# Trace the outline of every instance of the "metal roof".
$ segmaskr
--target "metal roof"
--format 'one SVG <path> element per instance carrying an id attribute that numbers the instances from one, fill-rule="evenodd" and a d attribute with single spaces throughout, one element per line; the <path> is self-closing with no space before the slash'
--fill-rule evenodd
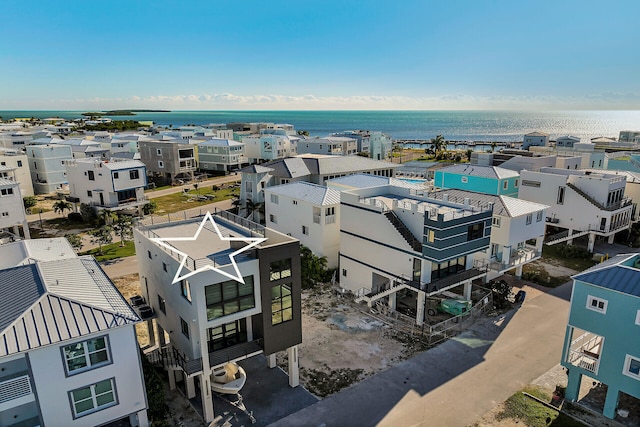
<path id="1" fill-rule="evenodd" d="M 42 239 L 32 239 L 22 240 L 3 245 L 0 245 L 0 269 L 14 267 L 14 266 L 27 264 L 36 261 L 49 261 L 73 258 L 77 256 L 75 252 L 69 243 L 65 238 L 46 238 Z"/>
<path id="2" fill-rule="evenodd" d="M 531 132 L 524 135 L 526 136 L 549 136 L 549 134 L 543 132 L 537 131 L 533 131 L 535 132 Z"/>
<path id="3" fill-rule="evenodd" d="M 519 173 L 515 171 L 494 166 L 486 166 L 467 164 L 461 164 L 442 168 L 437 170 L 436 173 L 448 173 L 481 177 L 487 178 L 500 179 L 516 177 L 519 177 Z"/>
<path id="4" fill-rule="evenodd" d="M 616 291 L 640 298 L 640 269 L 635 267 L 635 263 L 640 261 L 640 253 L 619 255 L 614 257 L 579 274 L 571 276 L 575 280 Z"/>
<path id="5" fill-rule="evenodd" d="M 236 141 L 227 139 L 215 138 L 211 138 L 198 143 L 197 145 L 214 146 L 244 146 L 245 144 L 241 142 Z"/>
<path id="6" fill-rule="evenodd" d="M 356 156 L 318 156 L 310 155 L 307 157 L 299 156 L 280 159 L 265 163 L 259 166 L 253 166 L 245 167 L 239 171 L 246 173 L 269 172 L 276 177 L 287 178 L 293 178 L 311 175 L 326 175 L 358 172 L 399 167 L 398 164 Z"/>
<path id="7" fill-rule="evenodd" d="M 15 187 L 19 185 L 19 182 L 12 180 L 4 178 L 0 178 L 0 186 L 4 187 L 6 186 Z"/>
<path id="8" fill-rule="evenodd" d="M 507 196 L 499 196 L 456 189 L 442 189 L 428 193 L 428 197 L 431 198 L 442 200 L 444 194 L 448 194 L 448 200 L 457 203 L 463 203 L 464 199 L 468 198 L 471 205 L 485 205 L 492 202 L 494 206 L 493 213 L 496 215 L 511 217 L 516 217 L 540 211 L 549 207 L 541 204 L 528 201 Z"/>
<path id="9" fill-rule="evenodd" d="M 118 170 L 135 168 L 146 167 L 144 163 L 139 160 L 126 160 L 120 161 L 104 162 L 104 167 L 111 170 Z"/>
<path id="10" fill-rule="evenodd" d="M 363 188 L 391 185 L 401 187 L 411 188 L 417 190 L 424 189 L 422 185 L 416 184 L 400 179 L 389 177 L 380 176 L 362 173 L 354 174 L 332 179 L 327 181 L 327 185 L 335 184 L 335 185 L 340 187 Z"/>
<path id="11" fill-rule="evenodd" d="M 337 190 L 323 186 L 306 182 L 295 182 L 293 183 L 265 188 L 265 193 L 271 193 L 281 195 L 295 199 L 305 201 L 315 205 L 335 205 L 340 203 L 340 192 Z"/>
<path id="12" fill-rule="evenodd" d="M 510 217 L 516 217 L 531 214 L 549 208 L 549 206 L 525 200 L 506 196 L 500 196 L 499 198 L 508 213 Z"/>
<path id="13" fill-rule="evenodd" d="M 0 270 L 0 310 L 0 331 L 3 330 L 16 319 L 36 301 L 39 299 L 44 292 L 44 287 L 42 281 L 34 264 L 29 264 L 8 269 Z"/>

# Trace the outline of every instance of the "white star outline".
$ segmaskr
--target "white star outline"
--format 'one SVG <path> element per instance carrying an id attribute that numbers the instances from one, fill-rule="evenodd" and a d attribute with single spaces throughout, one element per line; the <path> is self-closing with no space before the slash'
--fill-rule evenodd
<path id="1" fill-rule="evenodd" d="M 150 238 L 150 240 L 160 246 L 162 246 L 181 255 L 181 262 L 172 282 L 173 284 L 197 274 L 208 270 L 216 272 L 244 284 L 244 280 L 239 270 L 234 257 L 239 254 L 267 240 L 267 238 L 239 237 L 224 237 L 210 212 L 207 212 L 199 226 L 194 236 L 190 237 Z M 218 237 L 223 241 L 245 241 L 247 245 L 231 253 L 229 258 L 236 275 L 229 273 L 210 265 L 205 265 L 189 273 L 182 276 L 180 274 L 185 267 L 186 262 L 189 255 L 178 250 L 173 246 L 165 242 L 176 241 L 196 241 L 201 231 L 204 227 L 207 221 L 211 222 Z"/>

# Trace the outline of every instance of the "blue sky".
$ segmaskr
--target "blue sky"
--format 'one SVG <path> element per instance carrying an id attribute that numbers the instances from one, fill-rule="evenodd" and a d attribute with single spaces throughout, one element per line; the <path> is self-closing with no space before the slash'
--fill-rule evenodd
<path id="1" fill-rule="evenodd" d="M 217 110 L 300 109 L 640 109 L 640 36 L 635 21 L 640 14 L 640 1 L 546 0 L 524 1 L 341 0 L 255 1 L 226 0 L 155 1 L 25 1 L 4 0 L 0 6 L 3 18 L 0 28 L 0 109 L 74 109 L 152 108 Z"/>

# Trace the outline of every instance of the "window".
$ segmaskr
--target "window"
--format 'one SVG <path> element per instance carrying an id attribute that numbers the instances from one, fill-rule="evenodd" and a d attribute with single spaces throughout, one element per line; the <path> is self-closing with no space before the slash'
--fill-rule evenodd
<path id="1" fill-rule="evenodd" d="M 159 310 L 165 314 L 166 314 L 166 302 L 164 298 L 158 294 L 157 296 L 158 298 L 158 306 Z"/>
<path id="2" fill-rule="evenodd" d="M 88 171 L 88 179 L 93 181 L 94 179 L 95 181 L 95 176 L 94 171 Z"/>
<path id="3" fill-rule="evenodd" d="M 308 231 L 308 227 L 303 225 L 302 228 L 302 232 L 304 235 L 308 235 L 309 234 Z"/>
<path id="4" fill-rule="evenodd" d="M 164 273 L 165 272 L 167 272 L 167 264 L 163 262 L 162 265 Z"/>
<path id="5" fill-rule="evenodd" d="M 270 222 L 275 223 L 277 223 L 277 217 L 275 215 L 271 214 L 270 213 L 269 218 Z"/>
<path id="6" fill-rule="evenodd" d="M 187 322 L 182 318 L 180 318 L 181 330 L 182 334 L 186 337 L 188 338 L 190 337 L 189 332 L 189 326 Z"/>
<path id="7" fill-rule="evenodd" d="M 81 372 L 108 364 L 110 361 L 107 345 L 107 337 L 101 337 L 80 342 L 62 347 L 66 368 L 69 375 Z"/>
<path id="8" fill-rule="evenodd" d="M 536 221 L 538 222 L 541 222 L 543 218 L 543 211 L 540 211 L 538 212 L 537 213 Z"/>
<path id="9" fill-rule="evenodd" d="M 329 208 L 325 208 L 325 214 L 326 216 L 335 215 L 335 207 L 327 207 Z"/>
<path id="10" fill-rule="evenodd" d="M 160 168 L 164 168 L 164 162 L 162 161 L 158 161 L 158 167 Z"/>
<path id="11" fill-rule="evenodd" d="M 190 302 L 192 301 L 191 296 L 190 289 L 190 285 L 188 281 L 189 280 L 181 280 L 180 282 L 181 294 L 184 298 Z"/>
<path id="12" fill-rule="evenodd" d="M 484 223 L 480 222 L 482 223 L 478 223 L 468 226 L 467 239 L 467 241 L 476 240 L 474 239 L 482 238 L 483 236 Z"/>
<path id="13" fill-rule="evenodd" d="M 532 222 L 532 214 L 527 214 L 526 219 L 526 225 L 530 225 Z"/>
<path id="14" fill-rule="evenodd" d="M 90 197 L 92 197 L 92 191 L 90 190 L 87 191 L 87 196 Z"/>
<path id="15" fill-rule="evenodd" d="M 541 186 L 541 182 L 539 181 L 522 180 L 522 185 L 525 186 L 534 187 L 538 188 Z"/>
<path id="16" fill-rule="evenodd" d="M 292 320 L 293 318 L 293 313 L 291 291 L 291 284 L 275 285 L 271 289 L 272 322 L 273 326 Z"/>
<path id="17" fill-rule="evenodd" d="M 7 189 L 1 189 L 0 191 L 0 195 L 4 196 L 14 194 L 12 187 Z"/>
<path id="18" fill-rule="evenodd" d="M 149 249 L 148 252 L 148 258 L 151 259 L 152 259 L 152 255 Z"/>
<path id="19" fill-rule="evenodd" d="M 430 243 L 434 243 L 435 238 L 435 234 L 434 230 L 429 230 L 428 233 L 428 242 Z"/>
<path id="20" fill-rule="evenodd" d="M 34 161 L 34 169 L 37 169 L 37 162 Z"/>
<path id="21" fill-rule="evenodd" d="M 636 325 L 640 325 L 640 310 L 638 310 L 636 316 L 635 323 Z"/>
<path id="22" fill-rule="evenodd" d="M 508 181 L 504 181 L 503 184 L 503 189 L 506 190 L 508 189 Z"/>
<path id="23" fill-rule="evenodd" d="M 22 167 L 22 161 L 20 160 L 17 161 L 17 166 L 20 167 Z"/>
<path id="24" fill-rule="evenodd" d="M 158 156 L 162 156 L 162 149 L 158 148 L 157 150 L 156 148 L 156 153 Z"/>
<path id="25" fill-rule="evenodd" d="M 517 188 L 519 184 L 519 180 L 517 179 L 515 179 L 514 183 L 514 187 Z"/>
<path id="26" fill-rule="evenodd" d="M 8 217 L 9 216 L 9 212 L 8 211 L 6 212 L 2 212 L 2 216 L 4 217 Z"/>
<path id="27" fill-rule="evenodd" d="M 565 187 L 559 187 L 558 190 L 557 200 L 557 204 L 563 204 L 564 202 L 565 191 Z"/>
<path id="28" fill-rule="evenodd" d="M 245 284 L 234 280 L 209 285 L 205 287 L 205 297 L 207 309 L 207 316 L 208 320 L 213 320 L 217 318 L 253 308 L 255 308 L 253 276 L 244 277 Z"/>
<path id="29" fill-rule="evenodd" d="M 272 203 L 277 204 L 278 204 L 278 195 L 272 194 L 271 194 L 270 198 Z"/>
<path id="30" fill-rule="evenodd" d="M 347 271 L 346 269 L 342 269 L 342 275 L 343 277 L 347 277 Z"/>
<path id="31" fill-rule="evenodd" d="M 624 367 L 623 374 L 636 379 L 640 380 L 640 359 L 626 354 Z"/>
<path id="32" fill-rule="evenodd" d="M 275 261 L 270 263 L 270 281 L 273 281 L 291 277 L 291 259 L 283 259 L 285 260 Z"/>
<path id="33" fill-rule="evenodd" d="M 494 216 L 492 219 L 492 226 L 499 228 L 501 223 L 501 218 L 497 216 Z"/>
<path id="34" fill-rule="evenodd" d="M 117 404 L 115 388 L 114 383 L 114 379 L 107 379 L 88 386 L 71 391 L 70 395 L 73 409 L 74 417 L 79 417 Z"/>
<path id="35" fill-rule="evenodd" d="M 468 183 L 468 177 L 466 176 L 462 176 L 461 178 L 461 182 L 464 183 Z"/>
<path id="36" fill-rule="evenodd" d="M 139 179 L 139 172 L 136 168 L 135 170 L 130 170 L 130 180 Z"/>
<path id="37" fill-rule="evenodd" d="M 115 179 L 119 179 L 119 174 L 118 172 L 114 172 L 113 174 L 113 178 Z"/>
<path id="38" fill-rule="evenodd" d="M 298 203 L 298 201 L 296 200 L 292 200 L 292 204 L 295 205 L 299 204 Z"/>
<path id="39" fill-rule="evenodd" d="M 603 314 L 606 314 L 607 305 L 608 303 L 606 300 L 589 295 L 587 298 L 587 303 L 586 308 Z"/>

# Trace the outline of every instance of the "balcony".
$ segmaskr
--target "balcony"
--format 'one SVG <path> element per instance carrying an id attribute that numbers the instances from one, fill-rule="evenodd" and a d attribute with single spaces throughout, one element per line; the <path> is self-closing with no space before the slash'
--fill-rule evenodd
<path id="1" fill-rule="evenodd" d="M 511 251 L 509 262 L 495 261 L 489 263 L 489 269 L 502 273 L 538 259 L 541 255 L 541 251 L 536 250 L 534 247 L 526 247 L 520 249 Z"/>
<path id="2" fill-rule="evenodd" d="M 31 387 L 30 379 L 29 375 L 23 375 L 0 382 L 0 412 L 15 407 L 35 401 L 35 396 Z"/>
<path id="3" fill-rule="evenodd" d="M 577 331 L 579 336 L 571 342 L 570 348 L 566 358 L 566 363 L 573 365 L 594 374 L 598 374 L 600 359 L 604 338 L 601 336 L 593 334 L 589 332 L 585 332 L 575 328 L 572 337 Z"/>

